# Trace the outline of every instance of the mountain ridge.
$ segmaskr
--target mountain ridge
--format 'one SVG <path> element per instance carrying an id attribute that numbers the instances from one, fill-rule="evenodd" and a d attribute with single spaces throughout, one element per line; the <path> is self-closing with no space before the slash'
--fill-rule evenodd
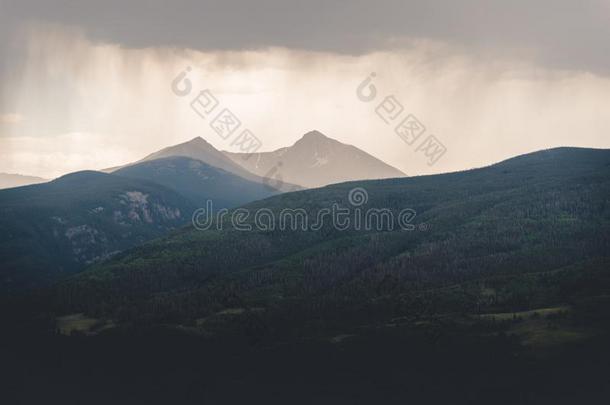
<path id="1" fill-rule="evenodd" d="M 127 177 L 144 179 L 156 182 L 175 191 L 188 198 L 202 208 L 209 199 L 213 202 L 215 208 L 229 208 L 276 194 L 278 191 L 262 183 L 248 180 L 242 177 L 203 162 L 203 161 L 183 156 L 172 156 L 140 162 L 117 170 L 112 174 Z"/>
<path id="2" fill-rule="evenodd" d="M 30 176 L 12 173 L 0 173 L 0 189 L 19 187 L 34 184 L 38 184 L 50 181 L 50 180 L 35 176 Z"/>
<path id="3" fill-rule="evenodd" d="M 223 153 L 218 150 L 203 138 L 199 136 L 188 141 L 178 144 L 166 147 L 156 152 L 154 152 L 135 162 L 120 166 L 105 169 L 101 171 L 112 173 L 125 168 L 142 163 L 162 158 L 177 157 L 186 157 L 192 159 L 198 160 L 206 164 L 236 175 L 248 181 L 263 184 L 272 189 L 279 189 L 279 191 L 288 191 L 294 189 L 300 189 L 299 185 L 284 183 L 273 183 L 262 177 L 250 172 L 234 162 Z"/>
<path id="4" fill-rule="evenodd" d="M 272 174 L 281 176 L 285 181 L 302 185 L 306 187 L 320 187 L 330 184 L 353 180 L 358 180 L 399 177 L 405 177 L 404 173 L 378 159 L 366 152 L 352 145 L 346 144 L 329 137 L 316 130 L 306 133 L 291 146 L 280 148 L 273 151 L 248 154 L 222 151 L 235 163 L 256 174 L 266 177 Z"/>

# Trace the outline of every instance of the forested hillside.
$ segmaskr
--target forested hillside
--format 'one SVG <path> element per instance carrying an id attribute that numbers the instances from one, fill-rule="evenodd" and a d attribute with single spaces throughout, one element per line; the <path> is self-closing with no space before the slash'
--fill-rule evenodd
<path id="1" fill-rule="evenodd" d="M 191 201 L 167 188 L 152 182 L 125 178 L 97 172 L 88 171 L 70 174 L 48 183 L 0 190 L 0 291 L 18 291 L 26 288 L 47 285 L 120 251 L 166 234 L 171 230 L 187 224 L 195 207 Z"/>
<path id="2" fill-rule="evenodd" d="M 250 213 L 265 208 L 275 215 L 286 209 L 304 208 L 309 215 L 334 204 L 356 209 L 391 208 L 393 212 L 409 209 L 417 213 L 405 229 L 339 229 L 330 221 L 318 230 L 264 230 L 238 231 L 231 226 L 229 215 L 206 231 L 185 227 L 172 235 L 122 253 L 50 289 L 14 296 L 3 296 L 0 311 L 8 331 L 0 336 L 7 398 L 34 404 L 55 397 L 66 403 L 153 403 L 293 403 L 297 404 L 418 403 L 572 404 L 577 399 L 592 404 L 610 395 L 608 376 L 610 325 L 607 314 L 610 309 L 610 151 L 561 148 L 518 157 L 487 168 L 435 176 L 348 183 L 276 196 L 246 206 Z M 366 190 L 368 198 L 355 199 L 353 190 Z"/>
<path id="3" fill-rule="evenodd" d="M 123 322 L 188 325 L 203 333 L 216 333 L 225 329 L 225 311 L 278 329 L 345 332 L 364 325 L 381 324 L 396 319 L 420 319 L 431 315 L 501 313 L 567 305 L 585 305 L 586 300 L 607 303 L 610 287 L 608 269 L 610 246 L 610 151 L 562 148 L 525 155 L 485 168 L 449 174 L 401 179 L 345 183 L 318 189 L 289 193 L 246 205 L 251 212 L 264 207 L 276 213 L 286 208 L 304 208 L 312 218 L 321 209 L 335 203 L 349 208 L 348 195 L 356 186 L 367 190 L 368 202 L 359 208 L 390 208 L 394 213 L 408 207 L 416 212 L 413 230 L 339 230 L 327 221 L 321 230 L 238 231 L 225 222 L 222 230 L 186 229 L 170 237 L 133 249 L 68 281 L 57 290 L 61 312 L 84 312 L 94 317 Z"/>

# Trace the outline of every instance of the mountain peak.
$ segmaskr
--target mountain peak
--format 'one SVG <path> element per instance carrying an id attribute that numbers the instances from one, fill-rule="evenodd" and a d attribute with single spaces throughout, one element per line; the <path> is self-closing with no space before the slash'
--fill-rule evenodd
<path id="1" fill-rule="evenodd" d="M 320 132 L 316 130 L 312 130 L 314 131 L 310 131 L 303 135 L 302 140 L 327 140 L 331 138 L 329 138 Z"/>
<path id="2" fill-rule="evenodd" d="M 200 145 L 210 145 L 205 139 L 200 136 L 197 136 L 189 141 L 185 142 L 185 144 Z"/>
<path id="3" fill-rule="evenodd" d="M 308 132 L 302 136 L 299 140 L 295 142 L 294 146 L 316 146 L 316 147 L 334 144 L 339 142 L 332 138 L 328 137 L 319 131 L 315 130 Z"/>
<path id="4" fill-rule="evenodd" d="M 298 184 L 305 187 L 319 187 L 334 183 L 357 180 L 402 177 L 406 175 L 398 170 L 352 145 L 345 144 L 325 135 L 319 131 L 313 130 L 305 134 L 291 146 L 270 152 L 258 153 L 255 159 L 244 159 L 245 154 L 237 153 L 230 153 L 226 154 L 234 161 L 251 172 L 263 177 L 268 177 L 277 172 L 280 166 L 282 180 L 294 184 Z"/>

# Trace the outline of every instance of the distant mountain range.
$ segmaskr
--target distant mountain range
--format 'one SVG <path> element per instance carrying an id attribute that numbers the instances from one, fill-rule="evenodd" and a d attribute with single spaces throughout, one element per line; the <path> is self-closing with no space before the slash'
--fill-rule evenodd
<path id="1" fill-rule="evenodd" d="M 0 189 L 10 188 L 24 186 L 32 184 L 37 184 L 47 182 L 48 180 L 43 178 L 32 176 L 27 176 L 16 174 L 0 173 Z"/>
<path id="2" fill-rule="evenodd" d="M 215 148 L 201 137 L 197 137 L 187 142 L 165 148 L 157 152 L 151 154 L 136 162 L 122 166 L 105 169 L 103 171 L 108 173 L 112 173 L 118 170 L 141 163 L 171 157 L 184 157 L 200 161 L 208 165 L 240 177 L 246 180 L 266 185 L 270 192 L 278 189 L 281 191 L 287 191 L 302 188 L 292 184 L 285 183 L 278 186 L 275 183 L 271 184 L 262 177 L 255 174 L 241 167 Z"/>
<path id="3" fill-rule="evenodd" d="M 281 191 L 293 191 L 303 188 L 318 187 L 345 181 L 405 177 L 404 173 L 361 150 L 353 146 L 341 143 L 324 135 L 318 131 L 310 131 L 292 146 L 279 149 L 275 151 L 250 154 L 244 153 L 220 152 L 201 137 L 197 137 L 187 142 L 165 148 L 134 163 L 102 170 L 109 173 L 131 165 L 162 158 L 182 156 L 201 161 L 209 165 L 231 173 L 250 181 L 263 183 L 272 188 L 277 188 Z"/>
<path id="4" fill-rule="evenodd" d="M 292 146 L 279 149 L 274 151 L 251 154 L 224 152 L 232 161 L 250 172 L 262 177 L 281 176 L 283 181 L 300 185 L 309 188 L 313 188 L 346 181 L 406 177 L 405 173 L 387 164 L 365 152 L 353 146 L 342 143 L 328 137 L 317 131 L 311 131 L 306 134 Z"/>
<path id="5" fill-rule="evenodd" d="M 349 191 L 359 187 L 368 190 L 371 208 L 414 208 L 419 220 L 434 223 L 435 231 L 413 238 L 414 233 L 382 232 L 379 237 L 406 250 L 404 243 L 424 243 L 432 235 L 441 239 L 467 223 L 486 223 L 482 212 L 493 212 L 498 204 L 509 204 L 506 209 L 518 209 L 514 216 L 531 215 L 539 221 L 542 200 L 562 190 L 561 198 L 574 199 L 569 187 L 578 187 L 585 201 L 584 212 L 589 212 L 600 203 L 602 217 L 607 214 L 593 189 L 607 187 L 608 151 L 564 148 L 521 156 L 487 168 L 435 176 L 405 178 L 403 173 L 352 146 L 345 145 L 314 131 L 304 136 L 292 146 L 275 151 L 250 155 L 220 152 L 201 138 L 163 149 L 131 164 L 106 170 L 111 173 L 85 171 L 71 174 L 47 183 L 0 190 L 0 289 L 14 289 L 51 282 L 62 276 L 76 272 L 126 249 L 136 247 L 190 223 L 195 209 L 212 200 L 215 208 L 258 207 L 278 212 L 284 209 L 317 209 L 332 202 L 345 202 Z M 317 244 L 333 246 L 341 238 L 366 253 L 369 233 L 353 235 L 326 227 L 317 232 L 293 233 L 180 231 L 169 241 L 173 249 L 160 261 L 147 258 L 165 249 L 155 243 L 103 266 L 104 270 L 120 267 L 132 271 L 131 257 L 138 263 L 152 263 L 150 278 L 158 271 L 167 271 L 163 277 L 174 277 L 168 268 L 173 266 L 174 252 L 187 260 L 185 274 L 195 270 L 197 279 L 220 270 L 232 271 L 289 259 L 292 255 L 313 254 L 311 260 L 326 261 L 315 252 Z M 491 219 L 495 229 L 514 228 L 495 214 Z M 577 214 L 553 208 L 551 214 L 567 221 Z M 319 189 L 303 190 L 294 184 L 316 187 L 333 182 L 343 182 Z M 170 283 L 184 287 L 181 275 Z M 387 260 L 370 253 L 370 262 Z M 276 169 L 272 181 L 263 177 Z M 581 203 L 566 199 L 566 206 Z M 206 267 L 205 274 L 198 274 L 200 266 Z M 606 232 L 602 222 L 597 232 Z M 284 182 L 277 183 L 278 172 Z M 200 247 L 190 251 L 193 243 Z M 295 189 L 302 191 L 280 194 Z"/>
<path id="6" fill-rule="evenodd" d="M 214 209 L 230 208 L 272 196 L 285 191 L 301 190 L 300 182 L 310 187 L 357 178 L 403 176 L 400 172 L 352 146 L 345 145 L 324 136 L 318 132 L 310 132 L 292 147 L 283 149 L 284 153 L 272 152 L 243 159 L 243 155 L 222 153 L 200 137 L 153 153 L 136 162 L 98 172 L 81 172 L 70 174 L 48 183 L 20 187 L 0 191 L 0 223 L 4 232 L 0 238 L 0 289 L 31 285 L 52 281 L 61 275 L 70 274 L 122 250 L 138 245 L 190 222 L 193 211 L 198 207 L 206 207 L 206 200 L 212 200 Z M 30 182 L 44 182 L 44 179 L 5 174 L 1 179 L 12 188 Z M 267 168 L 272 169 L 273 165 L 280 167 L 279 175 L 269 175 Z M 260 166 L 249 166 L 254 161 L 262 162 Z"/>

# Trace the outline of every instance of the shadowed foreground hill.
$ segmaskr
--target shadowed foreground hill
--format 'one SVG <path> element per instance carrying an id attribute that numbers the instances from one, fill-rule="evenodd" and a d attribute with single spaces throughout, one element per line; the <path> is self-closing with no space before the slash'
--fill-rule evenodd
<path id="1" fill-rule="evenodd" d="M 44 284 L 81 269 L 112 254 L 160 236 L 189 221 L 195 205 L 185 198 L 171 190 L 151 182 L 124 178 L 97 172 L 87 171 L 70 174 L 48 183 L 9 189 L 0 191 L 0 290 L 24 288 Z"/>
<path id="2" fill-rule="evenodd" d="M 282 208 L 306 209 L 312 222 L 317 212 L 335 203 L 354 212 L 354 207 L 348 200 L 349 191 L 359 186 L 368 192 L 368 201 L 359 209 L 388 208 L 395 214 L 408 207 L 416 212 L 413 231 L 387 227 L 373 231 L 337 230 L 328 220 L 319 231 L 255 230 L 242 232 L 231 228 L 225 219 L 224 230 L 199 231 L 192 228 L 132 250 L 71 279 L 57 291 L 63 312 L 80 312 L 121 322 L 127 321 L 189 325 L 201 333 L 214 334 L 234 326 L 221 315 L 230 311 L 236 317 L 254 318 L 273 330 L 298 330 L 313 333 L 353 333 L 364 325 L 383 324 L 394 319 L 417 319 L 435 314 L 473 314 L 485 312 L 507 312 L 574 304 L 589 299 L 604 301 L 610 292 L 608 268 L 610 247 L 610 150 L 560 148 L 520 156 L 486 168 L 448 174 L 400 179 L 353 182 L 280 195 L 245 206 L 251 210 L 267 208 L 278 216 Z"/>
<path id="3" fill-rule="evenodd" d="M 349 183 L 280 195 L 248 205 L 248 209 L 268 208 L 275 215 L 286 207 L 306 209 L 310 215 L 334 203 L 351 208 L 367 199 L 347 198 L 354 187 L 365 188 L 369 198 L 359 209 L 388 207 L 397 212 L 409 207 L 417 212 L 414 230 L 338 231 L 328 223 L 318 231 L 255 231 L 183 229 L 168 237 L 123 253 L 76 276 L 51 291 L 11 300 L 0 308 L 7 331 L 0 335 L 0 355 L 6 389 L 0 395 L 8 403 L 47 403 L 136 404 L 408 404 L 543 404 L 604 403 L 610 394 L 609 371 L 610 305 L 610 151 L 563 148 L 524 155 L 487 168 L 435 176 Z"/>

